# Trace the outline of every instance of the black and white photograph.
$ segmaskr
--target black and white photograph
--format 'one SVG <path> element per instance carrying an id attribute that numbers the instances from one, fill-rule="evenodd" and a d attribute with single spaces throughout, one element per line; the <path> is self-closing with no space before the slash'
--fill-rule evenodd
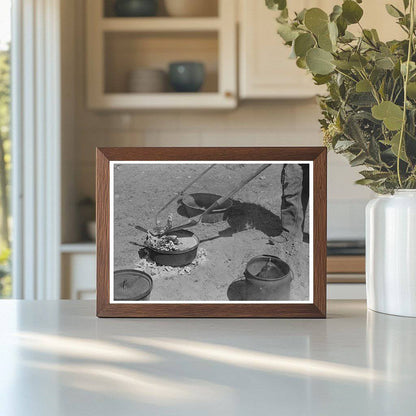
<path id="1" fill-rule="evenodd" d="M 110 163 L 110 303 L 170 302 L 179 303 L 267 302 L 272 303 L 313 303 L 313 284 L 312 213 L 310 208 L 313 204 L 312 175 L 313 164 L 307 161 L 273 162 L 183 162 L 115 161 Z"/>

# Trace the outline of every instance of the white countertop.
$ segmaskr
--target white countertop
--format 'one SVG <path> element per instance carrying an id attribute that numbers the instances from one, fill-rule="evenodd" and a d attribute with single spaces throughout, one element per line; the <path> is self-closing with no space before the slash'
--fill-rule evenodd
<path id="1" fill-rule="evenodd" d="M 95 319 L 95 303 L 86 301 L 31 302 L 25 301 L 0 301 L 0 416 L 28 415 L 35 416 L 98 415 L 102 416 L 173 415 L 177 416 L 230 415 L 297 415 L 362 415 L 369 416 L 416 415 L 416 319 L 395 317 L 367 311 L 362 301 L 330 301 L 328 320 L 202 319 Z"/>

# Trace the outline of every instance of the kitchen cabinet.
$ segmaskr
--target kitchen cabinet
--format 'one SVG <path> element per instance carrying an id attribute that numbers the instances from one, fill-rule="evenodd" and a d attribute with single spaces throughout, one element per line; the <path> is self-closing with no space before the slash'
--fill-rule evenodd
<path id="1" fill-rule="evenodd" d="M 312 97 L 326 90 L 322 87 L 315 86 L 310 75 L 304 70 L 297 67 L 294 59 L 289 59 L 290 49 L 283 42 L 276 32 L 277 27 L 275 19 L 279 12 L 267 10 L 264 1 L 250 0 L 239 0 L 239 94 L 241 99 L 270 99 L 305 98 Z M 361 4 L 364 9 L 364 15 L 361 23 L 365 28 L 377 28 L 381 40 L 387 40 L 395 38 L 403 38 L 404 34 L 385 9 L 384 4 L 374 1 L 368 1 Z M 342 3 L 336 0 L 293 0 L 288 2 L 290 12 L 299 11 L 304 8 L 319 7 L 328 12 L 332 9 L 333 5 Z M 395 0 L 391 2 L 401 9 L 403 5 L 401 0 Z M 356 26 L 350 26 L 349 30 L 357 33 L 360 29 Z"/>
<path id="2" fill-rule="evenodd" d="M 290 49 L 284 45 L 281 39 L 276 32 L 277 27 L 275 17 L 279 12 L 268 10 L 263 1 L 239 0 L 239 94 L 242 99 L 308 98 L 316 95 L 320 89 L 313 83 L 311 76 L 296 66 L 294 59 L 289 59 Z M 306 7 L 318 6 L 317 1 L 305 0 L 294 0 L 288 3 L 291 10 L 301 10 Z"/>
<path id="3" fill-rule="evenodd" d="M 88 0 L 86 4 L 87 18 L 87 46 L 86 51 L 87 73 L 87 104 L 90 109 L 200 109 L 234 108 L 237 104 L 237 78 L 236 9 L 234 0 L 206 0 L 217 3 L 218 12 L 216 16 L 200 17 L 171 17 L 161 13 L 154 17 L 114 17 L 112 0 Z M 127 80 L 131 71 L 144 68 L 168 71 L 169 63 L 176 61 L 197 61 L 205 64 L 206 78 L 201 91 L 192 93 L 178 93 L 166 88 L 164 92 L 150 93 L 128 92 Z"/>
<path id="4" fill-rule="evenodd" d="M 112 13 L 112 0 L 87 0 L 87 101 L 89 109 L 207 109 L 236 108 L 238 99 L 299 99 L 313 97 L 325 91 L 324 87 L 314 86 L 311 75 L 297 67 L 293 59 L 289 59 L 290 51 L 277 34 L 275 17 L 278 12 L 268 10 L 263 0 L 206 0 L 218 2 L 218 16 L 188 18 L 170 17 L 165 14 L 150 18 L 119 18 Z M 142 67 L 166 69 L 170 61 L 193 60 L 204 62 L 208 75 L 201 93 L 129 93 L 126 88 L 129 71 Z M 373 1 L 361 4 L 365 11 L 362 21 L 363 26 L 377 28 L 381 39 L 404 37 L 381 3 Z M 292 0 L 289 4 L 291 12 L 313 7 L 320 7 L 329 12 L 338 0 Z M 237 20 L 238 22 L 238 48 L 239 64 L 237 69 Z M 402 7 L 401 0 L 393 0 L 392 3 Z M 349 27 L 353 32 L 360 29 L 356 27 Z M 237 77 L 239 86 L 237 93 Z"/>
<path id="5" fill-rule="evenodd" d="M 96 298 L 96 266 L 95 243 L 76 243 L 74 244 L 65 244 L 61 245 L 61 264 L 62 272 L 61 298 L 65 299 L 80 300 L 88 300 Z"/>

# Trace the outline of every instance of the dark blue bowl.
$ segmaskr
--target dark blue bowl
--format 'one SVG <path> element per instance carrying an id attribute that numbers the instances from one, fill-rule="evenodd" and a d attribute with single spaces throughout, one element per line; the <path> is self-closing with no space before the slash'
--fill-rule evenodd
<path id="1" fill-rule="evenodd" d="M 169 65 L 169 77 L 170 83 L 173 89 L 177 92 L 198 92 L 201 88 L 204 82 L 205 78 L 205 68 L 203 63 L 197 62 L 174 62 Z"/>
<path id="2" fill-rule="evenodd" d="M 158 0 L 117 0 L 115 4 L 115 14 L 120 17 L 149 17 L 157 15 L 158 4 Z"/>

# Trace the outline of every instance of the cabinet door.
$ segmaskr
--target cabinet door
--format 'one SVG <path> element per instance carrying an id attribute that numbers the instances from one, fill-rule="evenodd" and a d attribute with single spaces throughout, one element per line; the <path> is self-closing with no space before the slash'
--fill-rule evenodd
<path id="1" fill-rule="evenodd" d="M 314 96 L 320 91 L 314 84 L 310 75 L 296 66 L 295 60 L 289 59 L 290 49 L 283 42 L 276 32 L 277 26 L 275 18 L 278 13 L 267 9 L 264 0 L 240 0 L 239 4 L 240 10 L 240 50 L 239 85 L 241 98 L 302 98 Z M 310 0 L 293 0 L 289 2 L 291 12 L 301 10 L 306 7 L 313 7 Z"/>
<path id="2" fill-rule="evenodd" d="M 95 253 L 65 253 L 62 257 L 62 299 L 83 300 L 95 299 L 96 283 L 96 257 Z"/>
<path id="3" fill-rule="evenodd" d="M 290 50 L 276 33 L 277 25 L 275 19 L 278 12 L 268 10 L 263 0 L 239 0 L 240 26 L 240 52 L 239 85 L 241 98 L 301 98 L 310 97 L 324 91 L 314 85 L 310 75 L 297 67 L 294 60 L 289 58 Z M 361 3 L 364 10 L 364 14 L 361 24 L 367 28 L 377 28 L 380 38 L 384 41 L 403 38 L 403 33 L 393 19 L 386 11 L 384 3 L 374 0 Z M 290 12 L 299 11 L 304 8 L 319 7 L 327 12 L 331 11 L 334 4 L 341 4 L 339 0 L 292 0 L 288 2 Z M 393 0 L 389 2 L 402 9 L 402 0 Z M 358 34 L 360 30 L 357 24 L 348 29 Z"/>

